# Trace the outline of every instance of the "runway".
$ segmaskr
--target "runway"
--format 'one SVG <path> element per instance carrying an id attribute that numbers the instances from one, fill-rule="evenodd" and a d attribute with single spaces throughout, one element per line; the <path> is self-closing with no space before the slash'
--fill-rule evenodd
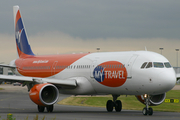
<path id="1" fill-rule="evenodd" d="M 37 107 L 30 99 L 26 88 L 24 88 L 17 86 L 7 85 L 5 90 L 0 90 L 0 114 L 1 118 L 0 119 L 5 119 L 8 113 L 14 114 L 13 115 L 15 119 L 16 117 L 16 120 L 25 120 L 28 116 L 28 120 L 32 120 L 37 114 L 40 120 L 45 116 L 45 120 L 52 120 L 50 119 L 60 120 L 98 120 L 120 119 L 133 120 L 131 119 L 145 120 L 143 119 L 150 120 L 154 119 L 157 120 L 179 120 L 180 118 L 180 113 L 166 112 L 160 112 L 154 111 L 154 112 L 153 116 L 146 116 L 142 115 L 141 111 L 123 110 L 119 113 L 115 112 L 109 113 L 108 111 L 107 113 L 105 108 L 85 107 L 77 106 L 73 106 L 61 105 L 55 104 L 53 113 L 46 113 L 48 112 L 40 113 L 38 112 Z M 64 98 L 68 97 L 68 95 L 60 95 L 60 100 Z M 1 85 L 0 88 L 2 88 Z"/>

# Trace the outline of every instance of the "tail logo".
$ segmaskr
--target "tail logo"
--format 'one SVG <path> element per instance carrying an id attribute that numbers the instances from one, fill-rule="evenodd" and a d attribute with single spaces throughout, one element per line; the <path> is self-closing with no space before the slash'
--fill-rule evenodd
<path id="1" fill-rule="evenodd" d="M 17 49 L 19 56 L 20 57 L 32 55 L 34 55 L 34 53 L 32 51 L 30 46 L 26 35 L 26 31 L 24 27 L 23 23 L 19 9 L 19 7 L 18 6 L 14 6 L 14 10 L 15 22 L 15 36 L 17 47 Z"/>
<path id="2" fill-rule="evenodd" d="M 20 44 L 20 40 L 22 32 L 24 28 L 21 30 L 21 29 L 15 33 L 15 35 L 18 45 Z"/>
<path id="3" fill-rule="evenodd" d="M 118 87 L 123 85 L 126 81 L 127 77 L 127 73 L 126 69 L 122 63 L 115 61 L 107 61 L 109 62 L 105 62 L 99 65 L 94 69 L 93 74 L 94 77 L 97 82 L 106 86 L 113 87 Z"/>

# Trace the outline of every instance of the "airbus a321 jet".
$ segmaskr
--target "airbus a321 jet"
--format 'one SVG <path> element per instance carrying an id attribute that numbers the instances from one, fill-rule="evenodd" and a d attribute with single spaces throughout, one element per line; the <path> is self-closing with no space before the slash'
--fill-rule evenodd
<path id="1" fill-rule="evenodd" d="M 13 8 L 15 29 L 15 36 L 17 51 L 19 57 L 15 60 L 11 61 L 9 65 L 2 65 L 0 66 L 9 67 L 17 76 L 0 75 L 0 79 L 4 79 L 12 81 L 16 81 L 21 82 L 24 86 L 26 85 L 28 89 L 30 98 L 38 107 L 38 112 L 44 112 L 45 108 L 46 108 L 48 112 L 53 112 L 53 106 L 57 101 L 60 93 L 64 94 L 79 95 L 104 95 L 111 94 L 113 99 L 107 101 L 106 108 L 108 112 L 112 112 L 115 107 L 115 112 L 120 112 L 122 108 L 122 104 L 120 100 L 116 99 L 121 95 L 135 95 L 139 101 L 146 105 L 141 112 L 145 115 L 153 115 L 153 109 L 148 106 L 153 106 L 161 104 L 165 100 L 166 92 L 170 90 L 175 86 L 176 80 L 175 73 L 168 60 L 163 56 L 157 53 L 146 51 L 138 51 L 116 52 L 99 52 L 95 53 L 75 54 L 50 55 L 46 56 L 47 55 L 38 56 L 34 54 L 28 41 L 26 34 L 26 32 L 19 9 L 19 6 L 14 6 Z"/>

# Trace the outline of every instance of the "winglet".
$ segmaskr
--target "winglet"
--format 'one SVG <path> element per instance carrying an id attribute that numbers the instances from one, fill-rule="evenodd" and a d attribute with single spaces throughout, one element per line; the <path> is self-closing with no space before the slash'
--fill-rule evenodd
<path id="1" fill-rule="evenodd" d="M 15 35 L 17 50 L 19 57 L 23 57 L 34 56 L 34 53 L 32 51 L 28 41 L 25 28 L 23 22 L 23 20 L 22 20 L 19 8 L 19 6 L 13 6 L 14 22 L 15 31 Z"/>

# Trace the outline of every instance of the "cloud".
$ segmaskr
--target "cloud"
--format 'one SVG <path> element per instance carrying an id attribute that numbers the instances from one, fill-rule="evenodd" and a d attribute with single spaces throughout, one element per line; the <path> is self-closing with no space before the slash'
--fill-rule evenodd
<path id="1" fill-rule="evenodd" d="M 13 19 L 12 6 L 18 4 L 26 27 L 28 31 L 29 35 L 33 35 L 40 31 L 42 32 L 57 31 L 61 31 L 65 33 L 69 34 L 74 37 L 79 37 L 84 39 L 105 38 L 113 38 L 111 37 L 120 38 L 171 38 L 175 39 L 176 38 L 180 39 L 179 33 L 180 29 L 180 25 L 179 23 L 180 17 L 179 13 L 180 9 L 179 5 L 180 1 L 161 0 L 155 1 L 150 1 L 138 0 L 134 1 L 130 0 L 116 0 L 112 1 L 106 0 L 89 0 L 91 1 L 83 0 L 75 0 L 67 1 L 63 0 L 55 1 L 47 1 L 42 3 L 42 1 L 34 1 L 36 0 L 26 1 L 15 0 L 13 1 L 1 1 L 0 3 L 2 7 L 0 7 L 0 27 L 1 25 L 0 33 L 6 33 L 13 34 Z"/>
<path id="2" fill-rule="evenodd" d="M 81 52 L 87 53 L 88 52 L 97 52 L 96 48 L 99 47 L 101 52 L 105 52 L 110 51 L 110 52 L 117 51 L 132 51 L 145 50 L 145 45 L 148 50 L 148 51 L 152 51 L 160 53 L 159 47 L 163 47 L 164 48 L 163 53 L 164 56 L 170 61 L 173 66 L 176 66 L 176 54 L 175 49 L 180 47 L 179 46 L 179 39 L 175 39 L 155 38 L 143 38 L 139 39 L 127 38 L 106 38 L 84 39 L 77 37 L 73 37 L 68 34 L 66 34 L 62 32 L 55 31 L 53 32 L 49 32 L 39 33 L 36 35 L 29 36 L 29 41 L 32 49 L 34 53 L 39 55 L 52 54 L 78 53 Z M 3 62 L 8 63 L 12 60 L 17 58 L 16 50 L 15 41 L 14 35 L 4 34 L 0 34 L 0 38 L 2 41 L 0 45 L 0 54 L 1 58 L 0 62 Z"/>

